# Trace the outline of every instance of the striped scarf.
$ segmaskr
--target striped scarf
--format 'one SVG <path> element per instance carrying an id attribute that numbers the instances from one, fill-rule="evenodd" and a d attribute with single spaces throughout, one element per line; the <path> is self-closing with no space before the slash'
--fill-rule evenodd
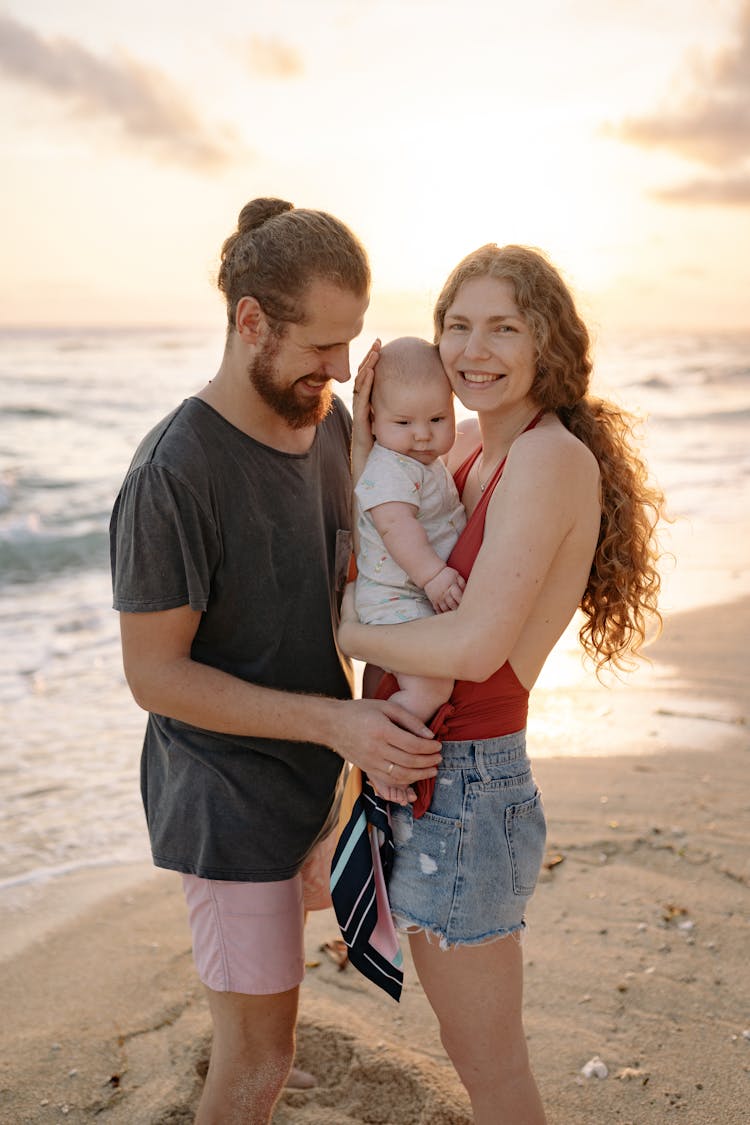
<path id="1" fill-rule="evenodd" d="M 357 767 L 351 767 L 344 791 L 339 818 L 340 835 L 332 861 L 331 878 L 331 895 L 341 934 L 348 948 L 349 961 L 366 977 L 399 1001 L 403 984 L 403 959 L 396 930 L 391 917 L 386 886 L 393 865 L 394 845 L 387 803 L 376 794 L 366 775 Z"/>

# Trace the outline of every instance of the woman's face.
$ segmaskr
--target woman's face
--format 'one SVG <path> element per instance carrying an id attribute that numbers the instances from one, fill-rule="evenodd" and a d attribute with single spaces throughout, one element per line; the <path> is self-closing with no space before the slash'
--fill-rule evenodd
<path id="1" fill-rule="evenodd" d="M 440 356 L 454 391 L 464 406 L 473 411 L 491 410 L 526 403 L 532 404 L 530 390 L 536 374 L 536 347 L 530 330 L 517 307 L 513 285 L 508 281 L 487 276 L 470 279 L 461 285 L 453 302 L 446 311 L 439 347 Z"/>

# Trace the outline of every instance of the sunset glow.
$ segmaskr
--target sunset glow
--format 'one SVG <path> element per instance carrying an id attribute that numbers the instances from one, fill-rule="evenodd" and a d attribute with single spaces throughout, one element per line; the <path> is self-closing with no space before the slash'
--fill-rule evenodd
<path id="1" fill-rule="evenodd" d="M 484 241 L 540 245 L 563 270 L 596 323 L 659 327 L 720 328 L 746 325 L 750 275 L 750 3 L 736 0 L 659 0 L 603 5 L 586 0 L 515 5 L 468 0 L 460 6 L 446 0 L 285 0 L 262 6 L 228 0 L 213 6 L 135 1 L 114 20 L 105 5 L 8 0 L 0 17 L 0 105 L 6 146 L 1 195 L 4 224 L 2 323 L 212 323 L 222 312 L 211 283 L 220 246 L 246 199 L 267 193 L 331 211 L 350 223 L 370 251 L 374 275 L 373 321 L 402 321 L 423 332 L 431 301 L 455 261 Z"/>

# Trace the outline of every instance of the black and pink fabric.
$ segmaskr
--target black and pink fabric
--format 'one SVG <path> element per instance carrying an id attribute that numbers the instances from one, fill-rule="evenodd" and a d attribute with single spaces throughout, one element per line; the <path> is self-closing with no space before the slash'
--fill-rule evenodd
<path id="1" fill-rule="evenodd" d="M 376 794 L 366 775 L 356 767 L 352 767 L 346 785 L 340 817 L 342 829 L 332 861 L 331 876 L 331 895 L 341 934 L 348 948 L 349 960 L 362 974 L 398 1001 L 403 987 L 403 957 L 387 899 L 387 880 L 393 863 L 394 845 L 387 803 Z"/>

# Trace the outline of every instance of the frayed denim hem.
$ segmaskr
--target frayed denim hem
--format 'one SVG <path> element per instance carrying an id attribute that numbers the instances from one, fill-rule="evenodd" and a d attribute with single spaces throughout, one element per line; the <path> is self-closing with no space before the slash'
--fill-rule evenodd
<path id="1" fill-rule="evenodd" d="M 526 925 L 525 919 L 515 926 L 501 931 L 490 932 L 479 937 L 449 941 L 448 936 L 445 932 L 401 913 L 392 913 L 393 922 L 397 931 L 408 936 L 424 932 L 427 942 L 438 941 L 440 949 L 444 951 L 461 947 L 468 947 L 488 944 L 511 937 L 521 945 Z"/>

